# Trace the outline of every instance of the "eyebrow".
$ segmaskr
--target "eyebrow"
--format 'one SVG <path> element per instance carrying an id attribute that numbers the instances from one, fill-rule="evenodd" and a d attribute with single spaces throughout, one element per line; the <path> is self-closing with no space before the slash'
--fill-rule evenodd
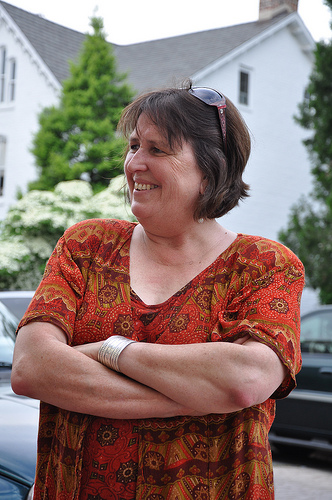
<path id="1" fill-rule="evenodd" d="M 147 142 L 151 145 L 156 145 L 173 150 L 167 141 L 166 142 L 161 139 L 146 139 Z M 139 140 L 140 136 L 137 131 L 136 128 L 131 134 L 129 137 L 129 142 L 135 140 Z"/>

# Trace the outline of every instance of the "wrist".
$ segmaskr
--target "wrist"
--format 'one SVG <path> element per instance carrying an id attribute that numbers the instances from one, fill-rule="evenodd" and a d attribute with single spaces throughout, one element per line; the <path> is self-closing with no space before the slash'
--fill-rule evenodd
<path id="1" fill-rule="evenodd" d="M 100 348 L 98 352 L 98 361 L 114 371 L 120 372 L 119 365 L 119 358 L 124 349 L 129 345 L 135 341 L 119 335 L 115 335 L 110 337 L 104 341 Z"/>

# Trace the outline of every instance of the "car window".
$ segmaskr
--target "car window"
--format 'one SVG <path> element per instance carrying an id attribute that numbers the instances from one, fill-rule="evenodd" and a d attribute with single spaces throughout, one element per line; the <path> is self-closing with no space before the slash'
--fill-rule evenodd
<path id="1" fill-rule="evenodd" d="M 0 291 L 0 302 L 4 304 L 18 319 L 21 319 L 25 312 L 34 294 L 34 291 Z"/>
<path id="2" fill-rule="evenodd" d="M 10 365 L 12 362 L 15 338 L 15 333 L 17 326 L 17 320 L 4 305 L 0 301 L 0 367 Z"/>
<path id="3" fill-rule="evenodd" d="M 301 323 L 301 348 L 303 352 L 330 353 L 332 354 L 332 310 L 328 310 L 326 311 L 318 311 L 302 318 Z"/>

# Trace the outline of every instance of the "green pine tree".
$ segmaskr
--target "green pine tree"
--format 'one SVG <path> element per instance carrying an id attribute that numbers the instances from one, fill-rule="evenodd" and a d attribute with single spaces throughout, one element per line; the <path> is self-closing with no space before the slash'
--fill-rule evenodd
<path id="1" fill-rule="evenodd" d="M 299 116 L 295 119 L 300 125 L 312 132 L 311 137 L 304 141 L 312 161 L 313 189 L 309 196 L 301 198 L 292 208 L 287 228 L 280 232 L 279 238 L 299 256 L 306 268 L 306 280 L 308 285 L 319 290 L 320 300 L 323 304 L 332 303 L 332 40 L 317 43 L 315 51 L 315 62 L 307 90 L 306 97 L 299 107 Z M 332 9 L 332 0 L 325 0 L 326 4 Z"/>
<path id="2" fill-rule="evenodd" d="M 94 32 L 87 36 L 77 63 L 71 63 L 71 76 L 63 84 L 59 105 L 44 109 L 39 118 L 40 128 L 34 138 L 32 151 L 36 159 L 39 176 L 37 181 L 30 183 L 29 189 L 52 190 L 56 184 L 62 181 L 81 179 L 88 181 L 96 192 L 106 187 L 110 179 L 122 173 L 124 141 L 116 135 L 116 128 L 122 109 L 129 103 L 134 93 L 125 81 L 126 76 L 117 72 L 116 61 L 110 44 L 106 41 L 101 18 L 93 17 L 90 22 Z"/>

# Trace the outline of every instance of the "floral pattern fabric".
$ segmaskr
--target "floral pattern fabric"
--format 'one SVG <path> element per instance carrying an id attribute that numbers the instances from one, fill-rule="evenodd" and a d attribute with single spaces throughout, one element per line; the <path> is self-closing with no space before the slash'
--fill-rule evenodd
<path id="1" fill-rule="evenodd" d="M 103 340 L 114 334 L 123 335 L 136 341 L 169 344 L 180 344 L 206 342 L 231 342 L 247 333 L 272 348 L 287 368 L 288 376 L 267 402 L 237 412 L 219 415 L 212 414 L 201 417 L 177 417 L 164 419 L 122 420 L 106 419 L 70 412 L 41 403 L 35 499 L 55 499 L 118 500 L 233 499 L 269 500 L 274 498 L 272 463 L 268 434 L 274 415 L 276 398 L 284 397 L 295 387 L 295 377 L 301 366 L 299 343 L 300 319 L 299 306 L 304 280 L 303 266 L 294 254 L 280 244 L 260 237 L 241 235 L 208 267 L 177 293 L 162 304 L 151 306 L 144 304 L 130 288 L 129 265 L 129 248 L 135 222 L 96 219 L 82 222 L 67 230 L 49 259 L 43 279 L 28 310 L 19 326 L 35 321 L 47 321 L 59 326 L 67 334 L 69 346 Z"/>

